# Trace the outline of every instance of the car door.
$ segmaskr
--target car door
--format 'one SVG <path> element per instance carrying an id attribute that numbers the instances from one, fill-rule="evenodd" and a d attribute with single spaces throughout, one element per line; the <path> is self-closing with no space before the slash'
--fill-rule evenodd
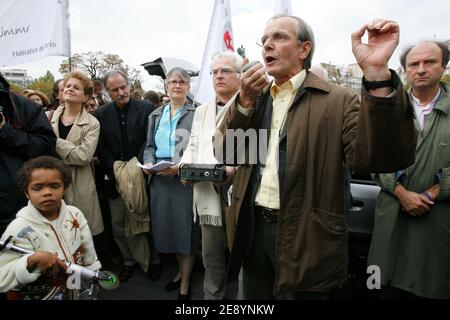
<path id="1" fill-rule="evenodd" d="M 374 215 L 376 202 L 380 189 L 371 178 L 370 174 L 364 175 L 354 175 L 351 177 L 349 205 L 347 211 L 347 220 L 349 227 L 349 274 L 359 277 L 366 277 L 367 259 L 370 245 L 374 222 Z"/>

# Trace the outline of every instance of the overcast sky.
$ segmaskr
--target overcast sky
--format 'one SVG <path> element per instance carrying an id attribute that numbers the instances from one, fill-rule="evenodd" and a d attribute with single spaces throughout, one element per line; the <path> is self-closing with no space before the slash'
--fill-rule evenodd
<path id="1" fill-rule="evenodd" d="M 72 53 L 81 53 L 91 51 L 101 51 L 120 55 L 126 63 L 140 70 L 144 81 L 144 90 L 152 89 L 152 82 L 149 75 L 140 65 L 162 56 L 181 58 L 200 66 L 212 12 L 215 0 L 71 0 Z M 431 0 L 427 1 L 409 0 L 339 0 L 291 0 L 293 13 L 302 18 L 310 24 L 315 34 L 316 48 L 313 64 L 323 62 L 341 65 L 346 65 L 355 62 L 351 50 L 350 34 L 366 22 L 376 17 L 392 19 L 399 23 L 401 31 L 399 47 L 390 62 L 390 67 L 398 68 L 398 55 L 402 47 L 422 39 L 450 39 L 450 0 Z M 275 0 L 230 0 L 235 49 L 243 44 L 250 59 L 261 59 L 260 49 L 256 46 L 256 42 L 261 36 L 266 22 L 273 14 Z M 64 58 L 60 57 L 51 57 L 15 67 L 27 69 L 32 77 L 42 76 L 47 69 L 59 78 L 59 65 Z"/>

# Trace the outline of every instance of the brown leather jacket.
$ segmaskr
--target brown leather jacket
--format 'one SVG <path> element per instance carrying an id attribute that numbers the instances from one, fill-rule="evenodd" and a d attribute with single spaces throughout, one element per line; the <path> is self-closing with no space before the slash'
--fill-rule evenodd
<path id="1" fill-rule="evenodd" d="M 390 97 L 382 98 L 370 96 L 363 88 L 361 101 L 353 91 L 323 81 L 309 72 L 303 84 L 299 89 L 287 116 L 286 125 L 280 137 L 280 210 L 278 220 L 276 243 L 277 260 L 274 293 L 304 290 L 305 291 L 329 292 L 346 280 L 348 256 L 348 230 L 344 209 L 343 161 L 351 171 L 378 172 L 392 172 L 407 167 L 414 163 L 416 140 L 416 134 L 413 122 L 413 112 L 397 75 L 393 73 L 397 92 Z M 225 209 L 227 222 L 227 235 L 231 252 L 229 277 L 235 277 L 245 256 L 252 244 L 254 227 L 252 210 L 242 208 L 252 208 L 254 198 L 250 193 L 252 170 L 256 165 L 241 165 L 234 178 L 231 205 Z M 225 152 L 228 160 L 235 150 L 225 150 L 226 140 L 225 129 L 247 129 L 259 121 L 251 121 L 251 117 L 257 117 L 256 112 L 251 116 L 245 116 L 237 110 L 236 103 L 237 96 L 233 100 L 215 136 L 216 155 Z M 272 98 L 266 93 L 263 104 L 269 105 Z"/>

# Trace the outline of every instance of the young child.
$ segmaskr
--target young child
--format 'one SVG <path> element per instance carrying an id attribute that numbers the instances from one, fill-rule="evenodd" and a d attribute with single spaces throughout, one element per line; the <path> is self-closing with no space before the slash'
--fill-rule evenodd
<path id="1" fill-rule="evenodd" d="M 0 254 L 0 292 L 8 292 L 8 299 L 76 299 L 76 290 L 71 290 L 66 287 L 66 262 L 76 263 L 92 270 L 99 270 L 101 265 L 97 258 L 91 234 L 86 220 L 80 210 L 72 206 L 67 206 L 63 199 L 64 192 L 71 182 L 71 173 L 67 166 L 61 161 L 55 158 L 47 156 L 41 156 L 26 162 L 17 174 L 18 185 L 25 193 L 29 200 L 28 205 L 18 212 L 15 219 L 8 226 L 1 239 L 5 241 L 9 236 L 13 236 L 13 244 L 22 248 L 34 251 L 34 254 L 22 255 L 4 250 Z"/>

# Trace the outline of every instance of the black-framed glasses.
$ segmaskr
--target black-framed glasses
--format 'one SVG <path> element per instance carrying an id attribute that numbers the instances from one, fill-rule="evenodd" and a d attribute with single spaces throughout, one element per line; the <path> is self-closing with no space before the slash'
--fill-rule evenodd
<path id="1" fill-rule="evenodd" d="M 263 35 L 263 36 L 260 41 L 262 42 L 256 42 L 257 45 L 263 48 L 267 40 L 269 40 L 274 43 L 279 43 L 288 40 L 292 38 L 298 41 L 298 42 L 302 42 L 301 40 L 297 39 L 296 35 L 289 34 L 285 32 L 279 31 L 275 31 L 267 35 Z"/>
<path id="2" fill-rule="evenodd" d="M 171 80 L 167 82 L 169 85 L 176 86 L 177 84 L 181 86 L 187 86 L 188 84 L 188 82 L 184 80 Z"/>

